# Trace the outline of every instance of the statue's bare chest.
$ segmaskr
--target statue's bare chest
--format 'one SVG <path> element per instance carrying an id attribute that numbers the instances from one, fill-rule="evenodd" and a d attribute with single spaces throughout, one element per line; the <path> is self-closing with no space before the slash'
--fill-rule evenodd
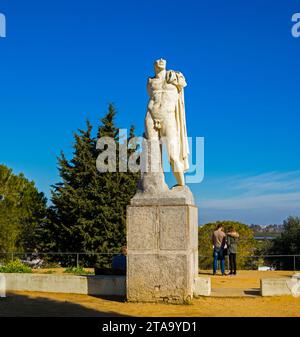
<path id="1" fill-rule="evenodd" d="M 170 90 L 175 89 L 173 85 L 169 83 L 163 78 L 149 78 L 148 83 L 149 86 L 152 91 L 161 90 Z"/>

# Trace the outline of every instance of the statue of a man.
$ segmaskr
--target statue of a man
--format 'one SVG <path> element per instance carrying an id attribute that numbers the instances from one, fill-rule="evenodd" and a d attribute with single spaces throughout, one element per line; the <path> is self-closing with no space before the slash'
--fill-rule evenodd
<path id="1" fill-rule="evenodd" d="M 171 70 L 166 71 L 166 60 L 160 59 L 154 62 L 155 76 L 148 79 L 147 90 L 150 97 L 148 105 L 145 123 L 146 137 L 149 141 L 154 140 L 163 140 L 167 147 L 168 155 L 172 170 L 179 186 L 185 186 L 184 173 L 189 168 L 188 163 L 188 155 L 189 153 L 186 126 L 184 98 L 184 88 L 186 85 L 185 77 L 179 72 Z"/>

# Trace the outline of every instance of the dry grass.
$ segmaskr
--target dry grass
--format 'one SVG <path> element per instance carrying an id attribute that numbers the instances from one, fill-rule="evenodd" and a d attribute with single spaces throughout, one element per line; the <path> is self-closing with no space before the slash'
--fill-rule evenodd
<path id="1" fill-rule="evenodd" d="M 16 292 L 11 294 L 5 299 L 0 299 L 0 316 L 83 316 L 170 316 L 213 317 L 228 316 L 232 317 L 241 316 L 252 316 L 263 317 L 272 316 L 291 317 L 300 316 L 300 298 L 286 297 L 282 297 L 264 298 L 260 297 L 254 298 L 202 298 L 194 300 L 192 305 L 141 304 L 127 303 L 120 300 L 106 299 L 83 295 L 67 294 L 41 293 Z"/>
<path id="2" fill-rule="evenodd" d="M 143 303 L 127 303 L 121 299 L 108 299 L 84 295 L 66 294 L 44 293 L 14 292 L 5 299 L 0 299 L 0 316 L 119 316 L 190 316 L 209 317 L 232 316 L 230 317 L 243 316 L 252 316 L 261 317 L 276 316 L 287 317 L 300 316 L 300 298 L 295 298 L 291 296 L 265 298 L 261 297 L 225 298 L 203 298 L 195 299 L 191 305 L 141 304 Z M 271 272 L 241 271 L 237 277 L 226 277 L 216 276 L 212 277 L 212 284 L 214 288 L 254 288 L 259 287 L 259 279 L 263 277 L 285 277 L 294 273 L 290 272 Z"/>
<path id="3" fill-rule="evenodd" d="M 199 276 L 207 276 L 211 277 L 212 288 L 240 288 L 244 289 L 255 288 L 260 288 L 260 278 L 275 278 L 290 277 L 295 273 L 291 271 L 256 271 L 250 270 L 248 271 L 238 271 L 237 276 L 226 276 L 224 277 L 220 275 L 213 276 L 210 271 L 200 271 Z"/>

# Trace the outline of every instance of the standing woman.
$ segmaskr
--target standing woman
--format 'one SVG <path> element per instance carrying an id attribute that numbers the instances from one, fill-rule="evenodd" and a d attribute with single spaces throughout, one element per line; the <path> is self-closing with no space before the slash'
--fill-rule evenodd
<path id="1" fill-rule="evenodd" d="M 236 262 L 237 248 L 239 235 L 235 230 L 233 227 L 230 227 L 229 231 L 227 234 L 227 242 L 229 257 L 229 267 L 230 271 L 229 275 L 236 275 L 236 271 L 237 267 L 236 268 L 237 263 Z"/>

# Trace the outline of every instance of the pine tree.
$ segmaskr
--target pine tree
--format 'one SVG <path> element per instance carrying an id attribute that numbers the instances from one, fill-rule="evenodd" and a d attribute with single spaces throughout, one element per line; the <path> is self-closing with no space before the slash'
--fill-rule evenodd
<path id="1" fill-rule="evenodd" d="M 97 131 L 97 137 L 92 136 L 92 125 L 88 122 L 85 130 L 80 130 L 74 136 L 75 140 L 72 160 L 67 160 L 63 152 L 59 159 L 59 170 L 61 181 L 53 186 L 52 197 L 53 206 L 49 209 L 49 222 L 43 232 L 46 244 L 45 249 L 63 252 L 106 253 L 118 252 L 121 246 L 126 243 L 126 207 L 135 193 L 139 174 L 127 172 L 111 172 L 99 173 L 95 164 L 100 151 L 96 149 L 97 139 L 101 137 L 112 137 L 117 145 L 117 159 L 119 151 L 119 138 L 118 129 L 115 125 L 115 108 L 110 104 L 107 114 L 102 119 Z M 96 263 L 100 267 L 109 267 L 112 255 L 99 255 L 100 257 L 91 254 L 80 258 L 83 263 L 91 265 Z M 70 257 L 65 259 L 66 264 L 75 263 Z M 134 128 L 131 127 L 129 138 L 134 137 Z M 117 169 L 120 164 L 117 160 Z"/>
<path id="2" fill-rule="evenodd" d="M 15 175 L 12 170 L 3 165 L 0 165 L 0 195 L 3 196 L 0 202 L 0 252 L 31 251 L 38 246 L 38 229 L 45 220 L 46 212 L 46 203 L 47 201 L 43 193 L 40 193 L 35 186 L 34 182 L 30 182 L 23 174 Z"/>

